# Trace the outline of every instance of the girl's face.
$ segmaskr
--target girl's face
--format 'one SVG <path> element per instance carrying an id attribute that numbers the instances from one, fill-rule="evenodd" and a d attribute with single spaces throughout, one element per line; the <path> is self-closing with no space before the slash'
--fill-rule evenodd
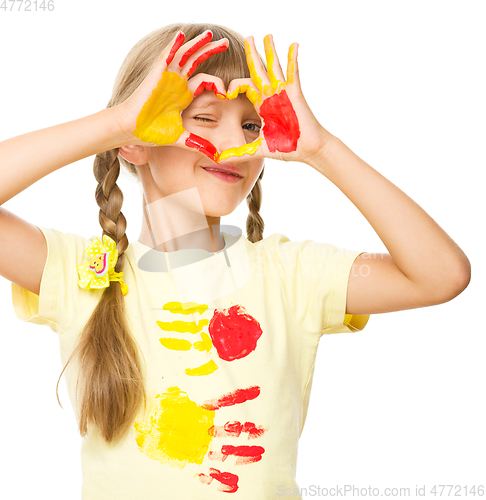
<path id="1" fill-rule="evenodd" d="M 220 217 L 231 213 L 248 196 L 263 168 L 263 158 L 259 158 L 242 161 L 228 161 L 217 164 L 201 153 L 173 146 L 145 147 L 148 160 L 146 165 L 138 167 L 147 202 L 151 203 L 163 197 L 192 188 L 197 187 L 206 216 L 211 217 Z M 198 135 L 211 142 L 219 152 L 234 147 L 238 147 L 258 139 L 261 121 L 250 101 L 243 94 L 232 100 L 217 98 L 213 92 L 205 91 L 192 101 L 190 105 L 182 112 L 183 126 L 188 132 Z M 225 164 L 234 167 L 242 177 L 235 182 L 228 182 L 203 168 L 224 168 Z"/>

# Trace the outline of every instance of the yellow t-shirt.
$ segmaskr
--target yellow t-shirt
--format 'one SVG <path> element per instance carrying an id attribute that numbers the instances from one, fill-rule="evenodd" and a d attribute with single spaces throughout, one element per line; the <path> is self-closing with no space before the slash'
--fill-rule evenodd
<path id="1" fill-rule="evenodd" d="M 143 354 L 148 399 L 146 412 L 141 411 L 127 436 L 118 445 L 107 445 L 92 426 L 82 443 L 83 500 L 219 499 L 227 497 L 252 500 L 266 500 L 280 497 L 282 491 L 298 488 L 295 477 L 298 442 L 306 417 L 318 344 L 321 334 L 355 331 L 363 329 L 369 317 L 345 315 L 348 278 L 354 260 L 360 253 L 313 241 L 292 242 L 280 232 L 253 244 L 242 235 L 234 236 L 223 232 L 226 247 L 215 254 L 201 250 L 183 250 L 166 253 L 153 250 L 136 240 L 128 246 L 123 272 L 128 291 L 125 300 L 130 329 Z M 40 227 L 48 243 L 48 256 L 38 296 L 14 284 L 12 290 L 15 313 L 22 320 L 47 325 L 59 335 L 62 363 L 66 362 L 103 291 L 79 288 L 76 265 L 89 260 L 85 251 L 93 239 Z M 75 392 L 76 373 L 67 369 L 65 375 L 71 401 L 77 415 Z"/>

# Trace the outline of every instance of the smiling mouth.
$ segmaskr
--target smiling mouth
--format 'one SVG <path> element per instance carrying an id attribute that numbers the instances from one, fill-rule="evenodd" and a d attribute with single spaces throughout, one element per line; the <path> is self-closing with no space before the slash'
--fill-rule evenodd
<path id="1" fill-rule="evenodd" d="M 204 170 L 211 171 L 221 172 L 221 173 L 234 176 L 240 178 L 242 178 L 243 177 L 237 174 L 220 169 L 216 168 L 208 167 L 203 167 Z"/>

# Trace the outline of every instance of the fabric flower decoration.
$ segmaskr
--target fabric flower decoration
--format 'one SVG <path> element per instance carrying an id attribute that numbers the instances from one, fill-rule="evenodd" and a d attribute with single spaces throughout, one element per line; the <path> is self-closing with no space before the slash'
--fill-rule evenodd
<path id="1" fill-rule="evenodd" d="M 84 289 L 97 289 L 106 288 L 110 285 L 110 281 L 116 281 L 120 282 L 123 295 L 126 295 L 128 288 L 122 279 L 124 272 L 116 273 L 114 269 L 118 259 L 118 251 L 116 248 L 116 244 L 113 239 L 106 235 L 103 235 L 103 243 L 97 238 L 89 245 L 85 252 L 89 256 L 89 261 L 76 266 L 79 278 L 78 282 L 78 286 Z"/>

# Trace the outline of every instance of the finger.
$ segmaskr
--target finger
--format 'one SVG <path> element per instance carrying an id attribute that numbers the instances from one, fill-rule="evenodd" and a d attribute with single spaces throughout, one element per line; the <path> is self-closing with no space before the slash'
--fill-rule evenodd
<path id="1" fill-rule="evenodd" d="M 221 79 L 215 76 L 201 73 L 191 78 L 188 82 L 188 89 L 192 92 L 194 97 L 196 97 L 201 94 L 204 90 L 208 90 L 213 91 L 218 98 L 222 99 L 226 99 L 226 94 L 225 90 L 224 83 Z"/>
<path id="2" fill-rule="evenodd" d="M 152 67 L 149 75 L 146 79 L 152 81 L 155 87 L 161 76 L 163 71 L 167 69 L 168 65 L 171 63 L 175 53 L 180 47 L 184 41 L 185 36 L 183 32 L 178 31 L 170 43 L 165 48 L 160 55 Z"/>
<path id="3" fill-rule="evenodd" d="M 217 163 L 219 160 L 219 154 L 216 147 L 209 141 L 195 134 L 193 134 L 185 130 L 181 135 L 174 145 L 188 149 L 196 150 L 209 158 L 213 161 Z"/>
<path id="4" fill-rule="evenodd" d="M 279 62 L 276 52 L 272 35 L 267 35 L 264 39 L 264 46 L 267 64 L 267 72 L 270 79 L 271 85 L 274 91 L 277 91 L 279 84 L 285 81 L 282 69 Z"/>
<path id="5" fill-rule="evenodd" d="M 166 65 L 168 66 L 172 61 L 173 60 L 176 53 L 183 44 L 185 40 L 185 36 L 183 32 L 182 31 L 178 31 L 173 41 L 170 46 L 170 51 L 168 56 L 166 60 Z"/>
<path id="6" fill-rule="evenodd" d="M 192 40 L 185 44 L 181 51 L 177 55 L 175 63 L 177 63 L 179 67 L 183 67 L 186 63 L 189 58 L 202 47 L 211 41 L 213 36 L 211 30 L 207 30 Z"/>
<path id="7" fill-rule="evenodd" d="M 252 36 L 245 38 L 245 50 L 247 62 L 252 80 L 254 81 L 260 93 L 263 91 L 263 85 L 269 85 L 270 81 L 262 64 L 258 55 L 254 42 L 254 38 Z"/>
<path id="8" fill-rule="evenodd" d="M 298 43 L 293 43 L 289 48 L 288 56 L 287 73 L 287 82 L 290 84 L 296 83 L 300 88 L 300 80 L 299 76 L 297 56 L 298 56 Z"/>
<path id="9" fill-rule="evenodd" d="M 186 78 L 190 78 L 190 77 L 196 70 L 199 64 L 200 64 L 206 60 L 212 55 L 226 50 L 230 42 L 225 38 L 208 44 L 197 52 L 190 58 L 188 59 L 186 63 L 182 69 L 182 73 Z"/>
<path id="10" fill-rule="evenodd" d="M 254 106 L 257 101 L 259 94 L 255 84 L 251 79 L 247 78 L 245 79 L 236 79 L 231 82 L 228 88 L 226 95 L 229 100 L 235 99 L 240 93 L 245 93 L 247 97 Z"/>
<path id="11" fill-rule="evenodd" d="M 250 156 L 257 157 L 263 156 L 260 150 L 260 148 L 263 142 L 263 138 L 258 138 L 257 140 L 251 143 L 248 143 L 242 146 L 232 148 L 222 151 L 219 156 L 218 163 L 230 158 L 238 157 L 242 157 L 243 160 L 249 159 Z"/>

